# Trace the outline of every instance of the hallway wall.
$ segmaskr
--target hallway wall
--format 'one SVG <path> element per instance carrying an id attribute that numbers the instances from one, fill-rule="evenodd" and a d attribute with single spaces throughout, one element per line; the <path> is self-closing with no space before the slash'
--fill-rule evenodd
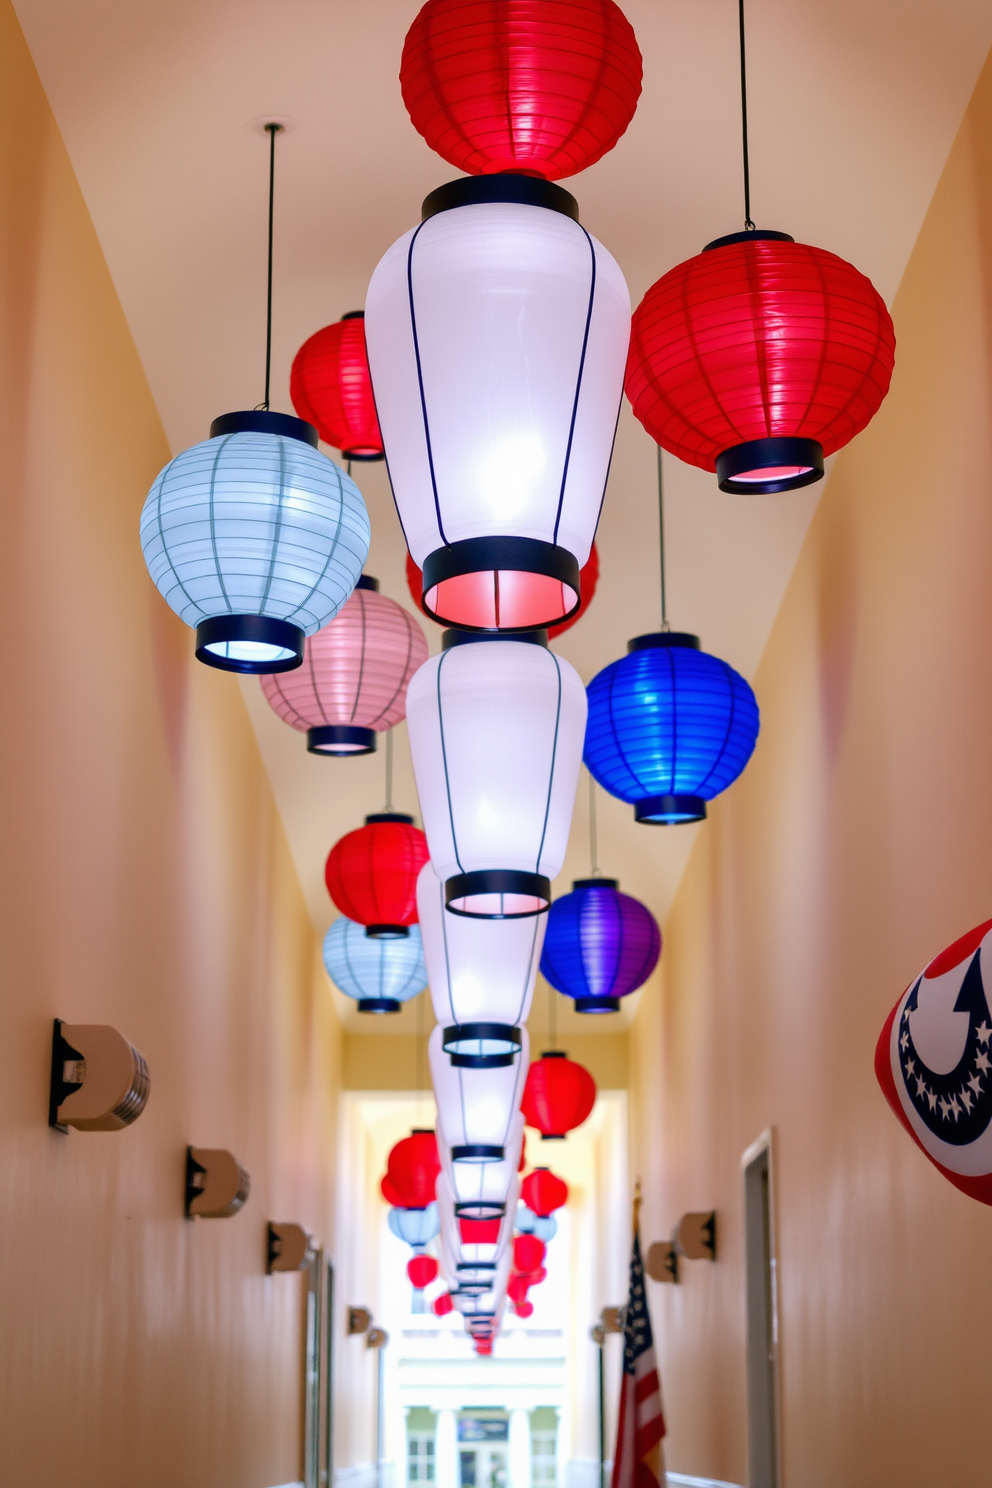
<path id="1" fill-rule="evenodd" d="M 886 1013 L 932 955 L 992 912 L 992 375 L 992 67 L 986 65 L 894 303 L 898 360 L 891 394 L 871 427 L 837 459 L 755 680 L 763 731 L 748 772 L 711 811 L 666 926 L 663 1002 L 645 998 L 632 1038 L 635 1162 L 646 1182 L 645 1239 L 666 1235 L 682 1211 L 718 1207 L 719 1260 L 684 1264 L 682 1286 L 651 1288 L 670 1424 L 669 1468 L 743 1482 L 746 1473 L 741 1153 L 769 1125 L 776 1137 L 783 1481 L 787 1488 L 914 1488 L 941 1483 L 975 1488 L 989 1480 L 987 1420 L 992 1293 L 988 1285 L 992 1213 L 955 1190 L 930 1166 L 889 1112 L 873 1076 L 873 1047 Z"/>
<path id="2" fill-rule="evenodd" d="M 143 496 L 169 451 L 93 228 L 8 0 L 1 0 L 0 35 L 0 658 L 0 1029 L 0 1478 L 12 1488 L 264 1488 L 299 1478 L 302 1276 L 264 1276 L 266 1220 L 298 1220 L 324 1240 L 331 1238 L 334 1135 L 340 1040 L 314 937 L 236 680 L 193 662 L 191 633 L 168 611 L 146 576 L 136 533 Z M 52 1019 L 115 1024 L 145 1055 L 152 1075 L 149 1105 L 135 1125 L 119 1133 L 56 1133 L 46 1126 Z M 230 1148 L 251 1174 L 251 1198 L 233 1219 L 186 1222 L 182 1216 L 186 1143 Z"/>

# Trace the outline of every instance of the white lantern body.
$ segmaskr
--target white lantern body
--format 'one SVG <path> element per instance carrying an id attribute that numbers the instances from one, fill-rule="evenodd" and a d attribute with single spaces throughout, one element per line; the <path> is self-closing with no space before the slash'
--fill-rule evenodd
<path id="1" fill-rule="evenodd" d="M 470 627 L 524 629 L 554 624 L 578 608 L 578 572 L 588 557 L 602 505 L 619 411 L 630 330 L 630 296 L 617 262 L 578 224 L 574 199 L 559 187 L 519 177 L 489 177 L 451 183 L 426 199 L 424 221 L 391 246 L 373 273 L 367 296 L 365 325 L 371 374 L 393 490 L 410 553 L 424 572 L 424 603 L 429 612 L 447 623 Z"/>
<path id="2" fill-rule="evenodd" d="M 442 1170 L 437 1182 L 438 1210 L 442 1254 L 450 1260 L 452 1285 L 457 1284 L 457 1279 L 470 1273 L 491 1278 L 495 1272 L 496 1264 L 511 1244 L 519 1205 L 519 1175 L 515 1178 L 506 1206 L 506 1212 L 501 1218 L 493 1217 L 499 1226 L 496 1240 L 492 1242 L 470 1241 L 462 1237 L 461 1222 L 455 1213 L 455 1199 L 447 1174 Z"/>
<path id="3" fill-rule="evenodd" d="M 428 1054 L 440 1128 L 454 1165 L 484 1163 L 503 1160 L 518 1112 L 529 1065 L 529 1043 L 526 1029 L 521 1030 L 522 1047 L 519 1054 L 511 1063 L 488 1068 L 466 1068 L 455 1065 L 444 1051 L 442 1027 L 436 1025 L 428 1041 Z"/>
<path id="4" fill-rule="evenodd" d="M 401 1004 L 419 994 L 427 985 L 427 972 L 423 956 L 419 925 L 411 925 L 407 937 L 369 937 L 365 927 L 341 915 L 329 928 L 323 941 L 323 960 L 327 974 L 343 994 L 356 1001 L 360 1012 L 377 1014 L 399 1012 Z"/>
<path id="5" fill-rule="evenodd" d="M 455 1213 L 460 1217 L 485 1219 L 505 1216 L 513 1206 L 518 1188 L 514 1188 L 524 1137 L 524 1121 L 519 1112 L 514 1118 L 502 1161 L 473 1163 L 463 1162 L 454 1163 L 439 1121 L 437 1131 L 438 1150 L 442 1168 L 447 1174 L 455 1203 Z"/>
<path id="6" fill-rule="evenodd" d="M 429 861 L 420 872 L 417 888 L 418 915 L 435 1015 L 444 1033 L 444 1052 L 484 1068 L 487 1062 L 510 1062 L 520 1045 L 519 1031 L 529 1015 L 547 920 L 545 914 L 515 919 L 491 920 L 446 913 L 443 885 Z"/>
<path id="7" fill-rule="evenodd" d="M 550 902 L 550 882 L 560 872 L 566 850 L 583 747 L 586 716 L 586 692 L 574 667 L 542 645 L 517 639 L 487 639 L 449 631 L 441 655 L 428 660 L 413 677 L 408 690 L 407 714 L 412 760 L 431 860 L 438 877 L 444 881 L 447 911 L 489 918 L 502 918 L 542 913 Z"/>
<path id="8" fill-rule="evenodd" d="M 180 453 L 159 473 L 143 506 L 140 525 L 141 547 L 152 579 L 170 607 L 197 632 L 197 657 L 211 665 L 247 672 L 288 670 L 301 665 L 303 637 L 315 633 L 335 616 L 354 589 L 368 553 L 371 526 L 360 491 L 339 467 L 299 435 L 265 432 L 266 427 L 311 427 L 286 415 L 260 413 L 225 415 L 213 429 L 234 427 Z"/>

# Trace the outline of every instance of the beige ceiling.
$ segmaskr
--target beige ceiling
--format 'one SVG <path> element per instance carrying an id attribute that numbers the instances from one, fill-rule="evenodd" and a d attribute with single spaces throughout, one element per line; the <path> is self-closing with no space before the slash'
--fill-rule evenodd
<path id="1" fill-rule="evenodd" d="M 267 146 L 260 122 L 277 116 L 290 124 L 278 147 L 273 406 L 288 409 L 288 369 L 295 349 L 315 328 L 364 303 L 366 283 L 381 253 L 418 218 L 422 196 L 455 173 L 430 151 L 408 122 L 396 82 L 400 50 L 418 0 L 15 0 L 15 5 L 90 209 L 174 451 L 205 437 L 213 415 L 261 399 Z M 753 213 L 759 225 L 783 229 L 854 260 L 890 303 L 992 38 L 990 0 L 748 0 Z M 645 56 L 645 88 L 636 118 L 614 153 L 571 182 L 585 224 L 617 256 L 636 300 L 656 277 L 714 237 L 742 226 L 735 6 L 732 0 L 623 0 Z M 710 475 L 667 461 L 670 617 L 752 678 L 817 499 L 818 490 L 773 497 L 722 496 Z M 652 445 L 625 408 L 599 537 L 602 577 L 592 611 L 557 645 L 586 679 L 623 651 L 626 639 L 658 623 L 657 532 Z M 383 804 L 383 756 L 341 763 L 306 756 L 301 739 L 270 714 L 253 681 L 244 689 L 315 924 L 322 931 L 333 915 L 321 880 L 324 857 L 335 839 Z M 629 809 L 600 794 L 600 865 L 664 915 L 698 828 L 635 828 Z M 402 540 L 381 465 L 358 472 L 374 525 L 369 569 L 392 597 L 406 603 Z M 588 869 L 587 794 L 582 783 L 568 862 L 558 886 Z M 417 809 L 404 736 L 397 747 L 396 805 Z M 135 540 L 143 493 L 135 491 Z"/>

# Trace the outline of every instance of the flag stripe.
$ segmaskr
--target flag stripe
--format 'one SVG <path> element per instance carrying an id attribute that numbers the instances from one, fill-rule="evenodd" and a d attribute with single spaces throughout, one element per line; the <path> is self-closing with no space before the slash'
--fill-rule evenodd
<path id="1" fill-rule="evenodd" d="M 657 1371 L 639 1239 L 635 1231 L 630 1266 L 629 1294 L 625 1317 L 624 1342 L 624 1364 L 611 1488 L 659 1488 L 665 1477 L 660 1444 L 666 1432 L 662 1405 L 660 1379 Z"/>

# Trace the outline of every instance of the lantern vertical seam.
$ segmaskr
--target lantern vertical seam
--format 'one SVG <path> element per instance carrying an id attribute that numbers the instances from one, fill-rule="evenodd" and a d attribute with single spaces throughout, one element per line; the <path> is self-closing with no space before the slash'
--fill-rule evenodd
<path id="1" fill-rule="evenodd" d="M 576 423 L 595 298 L 597 271 L 595 247 L 592 238 L 581 224 L 576 224 L 585 237 L 589 247 L 591 263 L 589 297 L 571 416 L 563 466 L 562 477 L 552 542 L 557 546 Z"/>
<path id="2" fill-rule="evenodd" d="M 221 569 L 216 537 L 215 512 L 215 491 L 218 465 L 227 445 L 233 436 L 224 436 L 223 442 L 218 446 L 212 463 L 209 484 L 209 520 L 211 548 L 220 589 L 229 613 L 233 613 L 233 607 L 229 598 Z"/>
<path id="3" fill-rule="evenodd" d="M 821 387 L 830 341 L 831 318 L 830 313 L 830 298 L 821 265 L 817 255 L 811 252 L 803 245 L 796 245 L 806 256 L 816 275 L 820 289 L 821 310 L 823 322 L 820 338 L 819 354 L 816 372 L 810 383 L 810 389 L 805 408 L 801 417 L 795 419 L 794 428 L 797 435 L 809 417 L 817 394 Z"/>
<path id="4" fill-rule="evenodd" d="M 367 621 L 366 608 L 363 591 L 357 588 L 354 593 L 358 599 L 361 612 L 361 640 L 358 669 L 358 674 L 353 705 L 351 711 L 350 720 L 353 724 L 358 709 L 364 674 L 365 659 L 367 642 Z"/>
<path id="5" fill-rule="evenodd" d="M 305 659 L 308 666 L 313 696 L 321 717 L 326 726 L 329 722 L 317 681 L 313 648 L 306 644 L 305 649 Z M 284 696 L 278 681 L 276 681 L 275 689 L 282 698 Z M 307 721 L 297 714 L 303 723 Z"/>
<path id="6" fill-rule="evenodd" d="M 706 799 L 704 791 L 722 761 L 732 732 L 736 710 L 736 698 L 731 669 L 721 661 L 720 663 L 730 696 L 730 708 L 724 732 L 724 737 L 714 761 L 709 770 L 692 794 L 701 795 Z"/>
<path id="7" fill-rule="evenodd" d="M 410 320 L 414 350 L 427 456 L 431 480 L 432 491 L 439 534 L 444 545 L 448 545 L 441 514 L 427 409 L 415 308 L 412 271 L 414 246 L 426 223 L 422 222 L 414 231 L 410 241 L 407 257 L 407 279 Z"/>
<path id="8" fill-rule="evenodd" d="M 753 349 L 764 424 L 764 437 L 773 437 L 773 418 L 769 379 L 768 352 L 766 341 L 765 313 L 766 287 L 761 270 L 761 252 L 751 253 L 757 245 L 750 243 L 741 244 L 743 271 L 747 289 L 750 312 L 749 320 L 753 338 Z"/>
<path id="9" fill-rule="evenodd" d="M 551 764 L 545 814 L 535 867 L 535 872 L 539 874 L 542 853 L 546 836 L 553 790 L 557 746 L 561 714 L 562 692 L 562 682 L 560 664 L 554 653 L 548 652 L 555 666 L 558 688 L 555 723 L 551 755 Z"/>
<path id="10" fill-rule="evenodd" d="M 602 493 L 597 513 L 593 542 L 598 529 L 612 467 L 612 462 L 615 452 L 615 444 L 619 421 L 622 410 L 624 392 L 622 387 L 619 399 L 615 423 L 605 475 Z M 591 557 L 592 543 L 589 550 Z M 579 618 L 578 614 L 574 617 Z"/>
<path id="11" fill-rule="evenodd" d="M 531 949 L 515 1021 L 519 1022 L 523 1015 L 523 1011 L 526 1001 L 527 989 L 530 983 L 537 945 L 538 931 L 538 918 L 535 916 L 532 932 L 532 942 Z"/>
<path id="12" fill-rule="evenodd" d="M 328 554 L 320 574 L 305 597 L 295 607 L 285 619 L 297 616 L 304 605 L 308 603 L 319 588 L 328 571 L 339 545 L 344 518 L 345 504 L 342 476 L 336 464 L 329 462 L 334 470 L 338 488 L 338 509 L 335 530 Z"/>
<path id="13" fill-rule="evenodd" d="M 388 700 L 372 721 L 373 726 L 387 716 L 400 694 L 408 683 L 408 674 L 412 656 L 413 638 L 413 626 L 404 613 L 403 620 L 407 642 L 407 653 L 400 674 L 400 678 Z"/>
<path id="14" fill-rule="evenodd" d="M 454 652 L 442 652 L 436 672 L 436 691 L 439 729 L 446 793 L 454 854 L 460 872 L 464 873 L 464 868 L 460 859 L 455 826 L 452 801 L 444 732 L 443 711 L 441 696 L 441 674 L 446 658 Z"/>
<path id="15" fill-rule="evenodd" d="M 177 585 L 189 602 L 199 611 L 200 615 L 206 617 L 203 607 L 189 592 L 179 575 L 167 546 L 163 524 L 162 511 L 162 504 L 166 477 L 175 462 L 171 462 L 162 472 L 159 478 L 159 485 L 156 503 L 156 523 L 163 554 L 174 577 Z"/>
<path id="16" fill-rule="evenodd" d="M 445 906 L 443 896 L 443 885 L 437 879 L 438 893 L 441 911 L 441 927 L 444 950 L 446 983 L 448 992 L 448 1001 L 454 1023 L 460 1027 L 460 1019 L 455 1009 L 452 988 L 447 932 L 447 923 L 445 917 Z"/>
<path id="17" fill-rule="evenodd" d="M 607 61 L 609 54 L 607 39 L 611 31 L 610 21 L 600 5 L 598 18 L 601 25 L 595 44 L 599 64 L 595 79 L 596 87 L 587 84 L 587 96 L 578 115 L 568 133 L 564 136 L 556 147 L 556 152 L 565 152 L 583 129 L 593 134 L 588 122 L 595 112 L 604 112 L 601 105 L 598 110 L 593 107 L 593 99 L 599 97 L 601 92 L 609 91 L 603 80 L 607 72 Z M 612 66 L 616 65 L 611 56 Z M 615 35 L 611 39 L 616 40 Z"/>
<path id="18" fill-rule="evenodd" d="M 676 680 L 676 669 L 673 651 L 668 648 L 664 654 L 668 664 L 672 703 L 671 708 L 671 755 L 669 775 L 670 786 L 669 795 L 676 795 L 676 779 L 678 736 L 678 700 Z"/>
<path id="19" fill-rule="evenodd" d="M 620 663 L 615 663 L 610 675 L 608 684 L 609 696 L 609 705 L 608 712 L 609 724 L 615 750 L 627 771 L 637 791 L 641 792 L 642 796 L 646 795 L 649 789 L 642 780 L 629 759 L 617 732 L 615 718 L 614 705 L 614 694 L 618 673 L 616 669 Z"/>
<path id="20" fill-rule="evenodd" d="M 694 272 L 707 273 L 710 266 L 698 263 L 702 255 L 689 262 L 682 283 L 682 310 L 686 335 L 698 375 L 726 423 L 736 436 L 736 442 L 743 442 L 746 435 L 731 418 L 729 413 L 713 384 L 704 360 L 700 353 L 688 299 L 689 280 Z M 684 415 L 680 415 L 688 429 L 714 446 L 718 441 L 711 436 L 707 436 L 699 426 L 689 425 Z M 711 250 L 717 254 L 726 250 Z M 716 450 L 717 455 L 722 452 L 722 447 Z"/>
<path id="21" fill-rule="evenodd" d="M 465 1103 L 465 1095 L 462 1074 L 462 1070 L 459 1066 L 456 1070 L 458 1083 L 459 1103 L 461 1114 L 461 1122 L 463 1139 L 466 1145 L 469 1145 L 469 1135 L 467 1125 L 467 1119 Z"/>
<path id="22" fill-rule="evenodd" d="M 308 722 L 304 715 L 298 710 L 290 697 L 284 692 L 281 682 L 281 674 L 270 674 L 267 680 L 276 694 L 288 710 L 304 727 L 308 726 Z M 312 657 L 309 657 L 310 665 L 312 670 Z M 306 657 L 309 648 L 304 652 Z"/>
<path id="23" fill-rule="evenodd" d="M 259 608 L 261 613 L 265 611 L 274 576 L 279 544 L 281 539 L 283 508 L 286 488 L 287 470 L 286 454 L 284 440 L 277 436 L 279 464 L 279 493 L 268 570 Z M 289 612 L 295 613 L 299 606 Z"/>

